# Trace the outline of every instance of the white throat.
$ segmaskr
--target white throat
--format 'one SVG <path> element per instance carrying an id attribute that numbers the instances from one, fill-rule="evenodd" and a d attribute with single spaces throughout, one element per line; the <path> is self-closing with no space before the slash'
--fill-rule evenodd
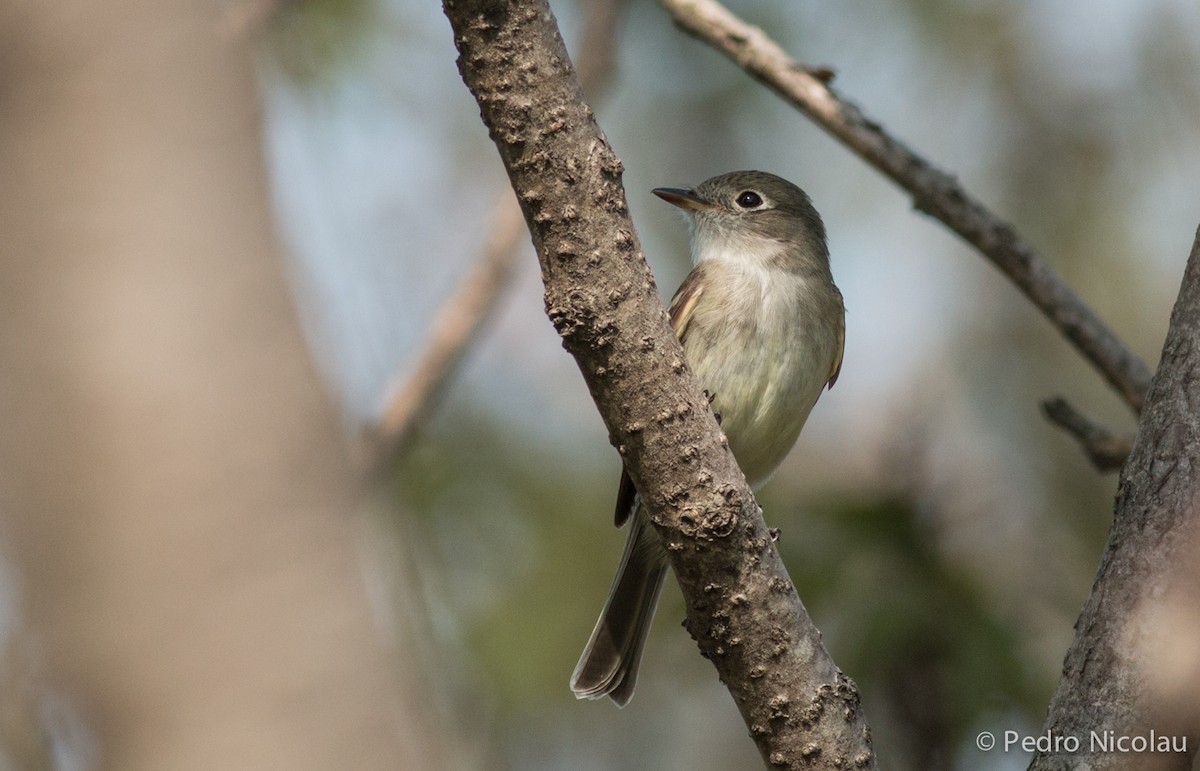
<path id="1" fill-rule="evenodd" d="M 707 261 L 719 261 L 735 263 L 747 269 L 767 269 L 786 248 L 786 244 L 778 240 L 751 234 L 731 232 L 725 229 L 697 226 L 693 228 L 691 243 L 692 254 L 694 265 Z"/>
<path id="2" fill-rule="evenodd" d="M 781 312 L 786 318 L 794 316 L 794 309 L 775 307 L 781 302 L 789 306 L 798 297 L 802 296 L 807 281 L 798 273 L 783 266 L 788 263 L 779 257 L 788 247 L 788 243 L 751 233 L 740 233 L 720 228 L 696 227 L 693 231 L 691 243 L 693 260 L 696 264 L 709 263 L 710 268 L 719 268 L 726 286 L 734 290 L 726 298 L 727 302 L 736 299 L 746 306 L 738 311 L 754 318 L 766 313 Z"/>

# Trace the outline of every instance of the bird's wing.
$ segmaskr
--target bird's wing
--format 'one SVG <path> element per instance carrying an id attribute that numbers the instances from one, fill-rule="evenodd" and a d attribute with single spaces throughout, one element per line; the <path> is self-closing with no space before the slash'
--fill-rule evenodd
<path id="1" fill-rule="evenodd" d="M 844 322 L 838 325 L 837 332 L 837 348 L 830 374 L 827 384 L 827 388 L 832 388 L 839 375 L 843 360 L 845 333 Z"/>
<path id="2" fill-rule="evenodd" d="M 689 323 L 702 292 L 702 284 L 700 280 L 701 269 L 698 267 L 690 272 L 678 289 L 672 299 L 668 309 L 668 313 L 671 325 L 678 339 L 683 340 Z M 620 527 L 632 516 L 636 503 L 637 491 L 627 471 L 623 468 L 618 490 L 614 516 L 615 526 Z"/>
<path id="3" fill-rule="evenodd" d="M 702 270 L 699 266 L 690 272 L 678 289 L 672 299 L 668 309 L 668 313 L 673 330 L 680 341 L 684 341 L 687 328 L 703 290 L 703 286 L 701 280 Z"/>
<path id="4" fill-rule="evenodd" d="M 636 503 L 637 491 L 626 469 L 623 467 L 620 480 L 614 517 L 616 527 L 620 527 L 632 516 Z"/>

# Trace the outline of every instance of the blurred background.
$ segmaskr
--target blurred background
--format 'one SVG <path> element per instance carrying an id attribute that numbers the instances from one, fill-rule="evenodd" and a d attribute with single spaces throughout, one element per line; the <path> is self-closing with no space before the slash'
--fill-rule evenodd
<path id="1" fill-rule="evenodd" d="M 0 510 L 5 561 L 0 572 L 0 768 L 213 768 L 728 769 L 761 765 L 732 702 L 683 629 L 679 591 L 668 583 L 630 707 L 574 701 L 566 682 L 602 604 L 625 536 L 610 525 L 620 463 L 579 375 L 544 315 L 536 260 L 524 236 L 493 313 L 416 434 L 380 473 L 363 442 L 419 359 L 435 315 L 483 254 L 508 180 L 457 70 L 449 26 L 436 2 L 373 0 L 117 3 L 113 10 L 21 0 L 0 13 L 0 231 L 9 235 L 0 273 Z M 773 171 L 805 187 L 824 217 L 847 312 L 846 356 L 837 386 L 822 398 L 795 450 L 759 497 L 796 584 L 834 659 L 860 686 L 877 750 L 886 768 L 1024 768 L 1028 755 L 975 749 L 978 731 L 1037 733 L 1104 543 L 1117 478 L 1096 473 L 1075 443 L 1041 416 L 1040 401 L 1059 395 L 1121 434 L 1134 431 L 1132 414 L 1002 276 L 888 182 L 717 54 L 677 31 L 657 3 L 633 0 L 618 5 L 609 81 L 588 91 L 600 124 L 623 162 L 631 211 L 661 291 L 667 297 L 689 269 L 684 221 L 648 191 L 746 167 Z M 1192 0 L 814 2 L 729 1 L 728 6 L 803 62 L 836 70 L 835 88 L 1008 219 L 1140 356 L 1154 366 L 1200 213 L 1200 10 Z M 587 1 L 552 2 L 572 55 L 583 45 Z"/>

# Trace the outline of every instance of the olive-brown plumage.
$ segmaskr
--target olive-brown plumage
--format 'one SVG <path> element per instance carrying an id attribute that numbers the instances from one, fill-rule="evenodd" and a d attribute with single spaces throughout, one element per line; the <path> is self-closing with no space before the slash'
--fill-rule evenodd
<path id="1" fill-rule="evenodd" d="M 712 398 L 731 449 L 752 488 L 763 485 L 794 444 L 821 391 L 835 381 L 841 366 L 844 336 L 844 312 L 841 294 L 832 281 L 823 223 L 804 191 L 780 177 L 759 171 L 739 171 L 714 177 L 693 188 L 658 188 L 654 193 L 688 214 L 694 267 L 673 297 L 669 310 L 671 323 L 695 374 Z M 640 504 L 628 474 L 622 473 L 615 518 L 619 526 L 633 515 L 624 554 L 603 610 L 572 677 L 570 686 L 578 698 L 609 697 L 621 707 L 632 697 L 641 656 L 667 568 L 667 555 Z"/>

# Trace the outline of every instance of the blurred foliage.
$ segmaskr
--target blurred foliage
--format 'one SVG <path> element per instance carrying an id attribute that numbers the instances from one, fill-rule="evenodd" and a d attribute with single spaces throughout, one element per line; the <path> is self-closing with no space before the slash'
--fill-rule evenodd
<path id="1" fill-rule="evenodd" d="M 936 520 L 918 499 L 885 493 L 876 497 L 826 501 L 796 517 L 803 526 L 784 529 L 780 547 L 800 593 L 840 667 L 859 683 L 877 748 L 883 759 L 908 758 L 907 768 L 944 769 L 981 717 L 1016 711 L 1034 715 L 1043 710 L 1051 683 L 1038 683 L 1020 655 L 1020 628 L 1000 613 L 975 575 L 940 550 Z"/>
<path id="2" fill-rule="evenodd" d="M 336 82 L 347 72 L 363 61 L 368 42 L 378 21 L 380 6 L 375 0 L 280 0 L 270 21 L 265 38 L 267 50 L 281 71 L 296 82 L 311 88 L 326 87 Z"/>
<path id="3" fill-rule="evenodd" d="M 568 456 L 548 454 L 517 426 L 506 425 L 491 414 L 469 407 L 437 419 L 434 431 L 401 465 L 396 482 L 410 521 L 404 525 L 426 556 L 422 571 L 433 616 L 454 615 L 454 624 L 434 624 L 456 700 L 471 714 L 484 696 L 493 726 L 528 732 L 528 720 L 554 701 L 570 703 L 565 683 L 607 588 L 625 532 L 612 529 L 610 509 L 616 486 Z M 778 494 L 770 496 L 769 517 L 787 522 L 779 545 L 799 590 L 838 664 L 860 684 L 878 750 L 893 768 L 945 769 L 978 726 L 1000 714 L 1036 726 L 1055 681 L 1028 660 L 1022 618 L 1004 613 L 994 596 L 1002 587 L 984 587 L 977 570 L 948 554 L 928 495 L 865 490 L 854 496 L 837 495 L 789 512 Z M 643 677 L 659 680 L 642 691 L 710 669 L 702 662 L 685 675 L 657 646 L 669 646 L 678 655 L 693 656 L 694 648 L 676 624 L 682 614 L 675 588 L 668 586 Z M 605 719 L 634 714 L 608 709 Z M 586 725 L 596 712 L 575 714 Z M 541 716 L 542 724 L 570 718 Z"/>
<path id="4" fill-rule="evenodd" d="M 464 625 L 454 630 L 456 645 L 466 646 L 477 659 L 498 709 L 520 711 L 562 689 L 594 619 L 587 620 L 603 599 L 595 587 L 605 583 L 619 553 L 621 536 L 611 525 L 611 499 L 615 497 L 616 473 L 610 489 L 592 469 L 580 469 L 545 451 L 518 426 L 502 424 L 493 415 L 468 408 L 441 421 L 436 439 L 422 443 L 402 464 L 396 482 L 403 498 L 402 509 L 412 515 L 422 542 L 434 545 L 430 567 L 451 590 L 448 598 L 456 613 L 470 614 Z M 606 543 L 614 549 L 612 566 L 597 545 Z"/>

